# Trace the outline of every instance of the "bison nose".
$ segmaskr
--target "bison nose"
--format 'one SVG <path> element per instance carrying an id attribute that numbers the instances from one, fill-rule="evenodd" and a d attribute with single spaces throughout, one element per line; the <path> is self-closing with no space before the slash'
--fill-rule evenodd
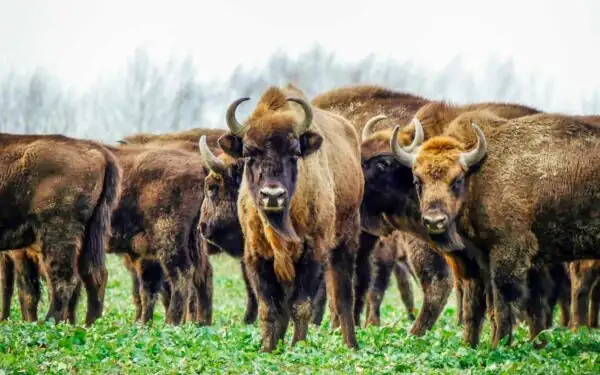
<path id="1" fill-rule="evenodd" d="M 284 206 L 287 193 L 286 189 L 279 185 L 267 185 L 260 190 L 260 197 L 263 209 L 270 210 L 282 210 Z"/>
<path id="2" fill-rule="evenodd" d="M 436 234 L 444 232 L 448 223 L 448 219 L 447 215 L 437 212 L 436 213 L 428 214 L 423 215 L 423 221 L 429 232 Z"/>

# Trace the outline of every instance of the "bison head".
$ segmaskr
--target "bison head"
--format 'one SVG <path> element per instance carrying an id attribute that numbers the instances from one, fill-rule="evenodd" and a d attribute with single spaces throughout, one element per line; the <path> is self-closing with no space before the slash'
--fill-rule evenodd
<path id="1" fill-rule="evenodd" d="M 291 201 L 297 187 L 299 168 L 299 160 L 306 157 L 320 149 L 323 140 L 320 134 L 310 130 L 313 119 L 313 110 L 308 102 L 299 98 L 286 98 L 279 89 L 272 88 L 263 95 L 256 109 L 243 126 L 236 119 L 235 112 L 240 103 L 250 98 L 242 98 L 234 101 L 227 110 L 226 118 L 230 133 L 222 136 L 218 142 L 223 151 L 235 159 L 244 159 L 244 181 L 256 207 L 272 228 L 285 240 L 298 242 L 299 239 L 291 223 L 290 214 Z M 297 103 L 302 108 L 303 118 L 299 119 L 289 102 Z"/>
<path id="2" fill-rule="evenodd" d="M 206 136 L 200 137 L 199 148 L 205 164 L 209 171 L 204 183 L 205 195 L 201 208 L 200 223 L 200 233 L 208 243 L 210 247 L 215 247 L 222 250 L 235 257 L 241 257 L 243 253 L 243 233 L 238 219 L 237 204 L 237 198 L 242 176 L 243 164 L 224 154 L 216 157 L 207 145 Z"/>
<path id="3" fill-rule="evenodd" d="M 374 117 L 367 122 L 363 129 L 361 151 L 362 165 L 365 181 L 365 191 L 361 206 L 361 221 L 362 229 L 375 235 L 382 236 L 390 234 L 394 229 L 402 229 L 407 230 L 407 224 L 403 225 L 400 219 L 406 217 L 411 210 L 409 206 L 414 205 L 416 198 L 412 182 L 412 172 L 397 161 L 389 146 L 389 141 L 391 134 L 391 129 L 380 131 L 372 134 L 371 130 L 376 123 L 387 117 L 379 115 Z M 415 135 L 407 149 L 411 150 L 421 144 L 423 138 L 422 127 L 416 127 Z"/>
<path id="4" fill-rule="evenodd" d="M 479 127 L 473 123 L 471 127 L 475 130 L 477 137 L 477 145 L 471 151 L 465 151 L 463 144 L 454 138 L 443 136 L 434 137 L 428 140 L 419 148 L 407 150 L 398 144 L 396 137 L 400 128 L 395 128 L 389 144 L 397 161 L 405 167 L 412 170 L 414 186 L 418 196 L 422 222 L 433 240 L 448 247 L 456 247 L 461 245 L 456 229 L 455 221 L 466 199 L 468 189 L 466 182 L 467 175 L 471 167 L 480 162 L 487 153 L 487 145 L 485 136 Z"/>

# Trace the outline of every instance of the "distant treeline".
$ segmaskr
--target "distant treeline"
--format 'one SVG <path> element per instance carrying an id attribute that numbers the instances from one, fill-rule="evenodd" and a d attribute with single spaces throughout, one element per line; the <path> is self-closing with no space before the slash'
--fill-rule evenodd
<path id="1" fill-rule="evenodd" d="M 261 68 L 251 69 L 241 65 L 234 70 L 226 82 L 212 80 L 198 71 L 189 57 L 181 60 L 172 59 L 164 64 L 155 64 L 145 50 L 136 50 L 121 73 L 98 83 L 84 93 L 76 94 L 65 89 L 57 79 L 40 69 L 27 76 L 10 73 L 0 76 L 0 131 L 20 133 L 57 133 L 112 142 L 134 132 L 164 132 L 196 127 L 223 127 L 222 114 L 229 102 L 242 95 L 255 97 L 269 84 L 295 83 L 311 96 L 333 88 L 351 84 L 366 83 L 380 84 L 393 89 L 411 92 L 433 99 L 447 99 L 458 103 L 484 100 L 515 101 L 549 111 L 567 111 L 571 113 L 600 114 L 600 96 L 582 97 L 578 108 L 565 108 L 560 106 L 560 90 L 553 90 L 554 81 L 533 75 L 522 77 L 518 76 L 513 60 L 490 58 L 476 78 L 459 56 L 440 71 L 430 72 L 409 59 L 402 61 L 387 59 L 383 60 L 372 54 L 356 62 L 344 62 L 318 44 L 314 47 L 296 57 L 290 57 L 286 52 L 276 52 Z M 241 106 L 240 115 L 247 109 Z"/>

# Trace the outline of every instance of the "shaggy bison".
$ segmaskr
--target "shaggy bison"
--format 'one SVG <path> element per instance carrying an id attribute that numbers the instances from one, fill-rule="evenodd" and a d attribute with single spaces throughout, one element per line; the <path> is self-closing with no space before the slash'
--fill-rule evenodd
<path id="1" fill-rule="evenodd" d="M 105 264 L 105 245 L 111 230 L 110 216 L 119 201 L 121 170 L 113 154 L 98 143 L 56 135 L 24 135 L 0 134 L 0 201 L 2 208 L 0 215 L 0 251 L 20 249 L 26 251 L 36 273 L 38 268 L 35 264 L 40 263 L 47 278 L 50 304 L 46 319 L 52 318 L 56 321 L 68 320 L 74 323 L 74 307 L 79 296 L 80 282 L 85 286 L 88 299 L 86 324 L 91 324 L 102 314 L 107 276 Z M 26 305 L 31 306 L 39 294 L 33 286 L 33 297 Z M 4 258 L 5 270 L 12 271 Z M 35 313 L 31 312 L 30 319 L 35 319 Z M 10 298 L 9 294 L 4 293 L 4 298 Z M 9 287 L 3 286 L 6 292 Z"/>
<path id="2" fill-rule="evenodd" d="M 464 273 L 479 269 L 478 292 L 488 287 L 487 301 L 493 305 L 493 346 L 497 345 L 500 339 L 512 336 L 512 311 L 509 304 L 524 302 L 533 338 L 545 327 L 544 303 L 535 290 L 528 291 L 526 285 L 537 285 L 535 272 L 550 263 L 600 257 L 597 220 L 599 168 L 590 156 L 600 152 L 600 128 L 572 117 L 558 115 L 540 114 L 510 120 L 502 119 L 487 110 L 461 114 L 447 127 L 442 135 L 429 139 L 408 152 L 397 142 L 399 127 L 394 130 L 391 143 L 393 154 L 403 168 L 402 186 L 394 190 L 397 198 L 396 216 L 416 230 L 427 235 Z M 477 344 L 483 315 L 479 313 L 467 332 L 467 340 L 473 345 Z M 489 270 L 466 266 L 477 258 L 484 259 L 476 265 L 489 266 Z M 482 125 L 488 136 L 478 127 L 475 123 Z"/>
<path id="3" fill-rule="evenodd" d="M 242 98 L 233 102 L 228 109 L 226 118 L 230 132 L 219 139 L 219 145 L 231 158 L 244 160 L 244 174 L 239 192 L 238 211 L 245 241 L 244 256 L 250 279 L 254 284 L 258 294 L 260 319 L 263 339 L 262 351 L 272 351 L 279 340 L 283 340 L 291 314 L 294 324 L 293 344 L 306 337 L 309 322 L 313 313 L 313 300 L 319 287 L 323 266 L 326 274 L 327 290 L 334 311 L 339 318 L 345 344 L 352 348 L 358 348 L 352 311 L 353 301 L 353 273 L 360 226 L 359 208 L 363 192 L 363 178 L 361 169 L 357 134 L 352 126 L 343 118 L 311 106 L 304 98 L 287 96 L 292 91 L 270 87 L 262 96 L 253 112 L 242 126 L 235 117 L 236 106 L 249 98 Z"/>

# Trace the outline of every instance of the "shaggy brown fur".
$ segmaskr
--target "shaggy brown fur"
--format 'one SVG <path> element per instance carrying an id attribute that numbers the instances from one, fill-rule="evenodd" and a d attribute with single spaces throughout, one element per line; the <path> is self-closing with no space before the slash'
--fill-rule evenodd
<path id="1" fill-rule="evenodd" d="M 492 344 L 497 345 L 501 338 L 508 336 L 510 341 L 512 332 L 510 303 L 524 303 L 530 322 L 532 338 L 545 328 L 543 303 L 535 291 L 527 291 L 526 284 L 543 287 L 543 283 L 532 282 L 545 264 L 599 257 L 597 237 L 600 224 L 594 219 L 600 170 L 591 156 L 600 152 L 600 128 L 568 116 L 540 114 L 507 121 L 505 125 L 498 125 L 503 120 L 486 111 L 463 113 L 449 125 L 443 135 L 429 139 L 421 146 L 412 169 L 419 193 L 420 210 L 414 210 L 415 194 L 405 189 L 402 193 L 404 217 L 408 218 L 413 228 L 424 233 L 419 221 L 419 211 L 425 215 L 433 209 L 443 213 L 449 219 L 443 233 L 428 235 L 452 258 L 461 258 L 465 248 L 470 248 L 470 242 L 489 257 L 490 273 L 482 272 L 484 279 L 493 274 L 489 284 L 495 325 Z M 482 126 L 488 140 L 487 158 L 476 168 L 465 169 L 457 162 L 460 154 L 474 146 L 477 139 L 471 127 L 472 121 Z M 474 337 L 469 337 L 472 344 L 478 340 Z"/>
<path id="2" fill-rule="evenodd" d="M 205 198 L 202 204 L 200 220 L 200 230 L 202 235 L 206 240 L 213 253 L 224 251 L 233 257 L 241 260 L 241 268 L 247 294 L 247 302 L 244 323 L 251 324 L 256 320 L 258 312 L 258 304 L 255 293 L 248 278 L 246 267 L 243 257 L 244 238 L 238 216 L 237 203 L 239 189 L 243 175 L 243 161 L 234 159 L 223 153 L 216 158 L 222 162 L 223 170 L 210 170 L 205 180 Z M 314 325 L 320 325 L 323 317 L 326 297 L 322 290 L 318 291 L 315 303 L 315 313 L 313 319 Z M 208 157 L 217 157 L 214 154 Z"/>
<path id="3" fill-rule="evenodd" d="M 294 336 L 292 343 L 305 339 L 313 308 L 313 300 L 319 285 L 321 267 L 325 266 L 327 290 L 332 307 L 339 319 L 346 346 L 357 348 L 354 320 L 352 315 L 353 297 L 352 289 L 354 261 L 358 245 L 359 221 L 359 207 L 363 192 L 357 134 L 351 125 L 340 117 L 315 108 L 310 111 L 314 115 L 307 128 L 297 132 L 298 126 L 311 116 L 307 109 L 287 100 L 287 92 L 271 86 L 262 96 L 254 111 L 246 121 L 242 132 L 236 131 L 220 138 L 219 143 L 222 149 L 234 158 L 245 158 L 244 177 L 240 189 L 238 208 L 245 240 L 244 258 L 259 295 L 259 313 L 263 334 L 263 351 L 272 351 L 279 340 L 284 338 L 290 315 L 294 322 Z M 283 197 L 283 212 L 270 210 L 275 204 L 271 191 L 284 192 L 276 201 Z"/>
<path id="4" fill-rule="evenodd" d="M 17 279 L 18 293 L 22 317 L 24 321 L 33 322 L 38 320 L 37 307 L 40 297 L 40 290 L 39 275 L 45 271 L 41 265 L 40 253 L 33 249 L 23 249 L 8 251 L 0 255 L 0 284 L 2 287 L 2 311 L 0 314 L 0 320 L 4 320 L 8 318 L 10 313 L 11 301 L 13 295 L 15 278 Z M 66 319 L 73 323 L 75 322 L 75 310 L 76 306 L 70 306 Z M 47 275 L 43 274 L 43 275 L 47 282 Z M 76 297 L 70 300 L 76 302 Z"/>
<path id="5" fill-rule="evenodd" d="M 575 328 L 586 325 L 593 328 L 598 328 L 598 317 L 600 306 L 600 260 L 584 260 L 569 263 L 572 288 L 571 290 L 572 312 L 571 328 Z"/>
<path id="6" fill-rule="evenodd" d="M 86 324 L 91 324 L 102 315 L 107 273 L 104 261 L 105 245 L 111 230 L 110 216 L 119 199 L 121 171 L 113 154 L 97 143 L 56 135 L 22 135 L 0 134 L 0 203 L 3 207 L 0 219 L 0 251 L 27 248 L 28 258 L 40 262 L 47 277 L 50 300 L 50 306 L 45 319 L 68 320 L 74 323 L 74 309 L 77 303 L 80 281 L 84 283 L 88 298 Z M 28 296 L 27 306 L 31 306 L 36 297 L 34 288 L 33 296 Z M 4 268 L 14 271 L 7 263 L 5 257 Z M 32 311 L 27 314 L 32 320 L 36 316 Z M 10 286 L 3 285 L 4 290 L 12 289 L 12 282 Z M 21 256 L 14 251 L 14 257 Z"/>
<path id="7" fill-rule="evenodd" d="M 426 243 L 412 235 L 399 231 L 394 231 L 391 235 L 382 238 L 374 250 L 373 257 L 376 265 L 374 275 L 374 282 L 369 292 L 367 309 L 368 313 L 367 323 L 380 325 L 379 308 L 389 281 L 390 269 L 401 262 L 407 264 L 413 277 L 417 278 L 423 290 L 424 300 L 419 316 L 411 329 L 410 333 L 418 336 L 422 335 L 433 326 L 443 309 L 452 290 L 452 279 L 451 272 L 443 257 L 438 254 L 428 247 Z M 412 302 L 406 303 L 407 298 L 403 298 L 410 313 L 413 309 Z"/>
<path id="8" fill-rule="evenodd" d="M 111 252 L 124 255 L 127 268 L 135 271 L 136 275 L 132 274 L 133 286 L 139 285 L 139 296 L 141 302 L 141 314 L 136 305 L 136 318 L 140 317 L 144 325 L 152 319 L 155 301 L 165 279 L 169 281 L 170 298 L 164 297 L 168 305 L 166 323 L 178 325 L 185 320 L 211 325 L 212 315 L 212 271 L 204 245 L 200 241 L 198 226 L 205 174 L 204 165 L 199 154 L 169 147 L 155 147 L 151 145 L 124 145 L 111 148 L 119 160 L 124 172 L 122 198 L 113 216 L 113 235 L 110 242 Z M 134 289 L 134 303 L 138 295 Z M 183 316 L 187 308 L 188 317 Z"/>

